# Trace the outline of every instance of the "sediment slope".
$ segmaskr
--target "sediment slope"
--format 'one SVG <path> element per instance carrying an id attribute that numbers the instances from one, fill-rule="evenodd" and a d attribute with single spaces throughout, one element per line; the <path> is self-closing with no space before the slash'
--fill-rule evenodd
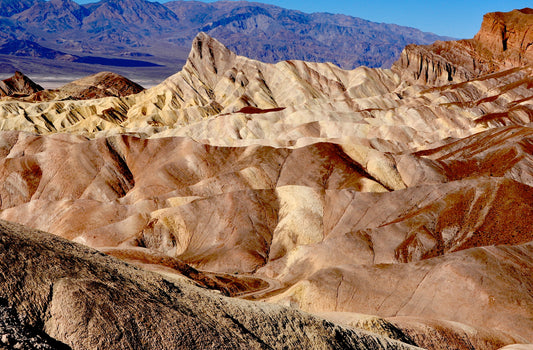
<path id="1" fill-rule="evenodd" d="M 57 348 L 74 348 L 78 349 L 119 347 L 173 349 L 177 347 L 190 348 L 254 348 L 311 347 L 319 349 L 339 348 L 352 349 L 366 348 L 381 349 L 415 349 L 416 347 L 367 332 L 351 330 L 298 311 L 268 304 L 259 304 L 226 298 L 178 280 L 167 280 L 158 275 L 137 269 L 98 252 L 47 234 L 2 222 L 0 226 L 0 273 L 2 301 L 14 309 L 21 324 L 48 335 Z"/>

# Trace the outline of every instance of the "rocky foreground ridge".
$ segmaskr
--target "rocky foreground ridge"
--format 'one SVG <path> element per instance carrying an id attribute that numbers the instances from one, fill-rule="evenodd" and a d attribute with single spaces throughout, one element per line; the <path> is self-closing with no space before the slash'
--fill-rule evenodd
<path id="1" fill-rule="evenodd" d="M 51 235 L 2 222 L 0 229 L 2 298 L 12 304 L 12 329 L 38 329 L 45 336 L 7 337 L 10 348 L 49 349 L 139 348 L 164 349 L 186 348 L 253 349 L 280 348 L 280 344 L 289 348 L 304 347 L 320 349 L 338 348 L 349 349 L 371 348 L 376 349 L 419 349 L 395 340 L 360 330 L 348 329 L 299 311 L 268 304 L 231 300 L 193 286 L 182 280 L 167 280 L 158 275 L 135 268 L 94 250 L 71 243 Z"/>
<path id="2" fill-rule="evenodd" d="M 183 346 L 226 343 L 226 331 L 241 334 L 226 344 L 233 348 L 248 343 L 264 348 L 307 342 L 325 348 L 368 346 L 357 342 L 376 341 L 384 348 L 418 347 L 436 349 L 498 349 L 508 345 L 533 343 L 533 187 L 532 70 L 528 34 L 521 32 L 533 18 L 529 9 L 487 15 L 475 42 L 486 51 L 460 50 L 464 42 L 439 43 L 426 47 L 407 47 L 393 70 L 358 68 L 348 72 L 333 65 L 294 61 L 266 64 L 236 55 L 203 32 L 196 37 L 185 68 L 156 87 L 129 96 L 82 100 L 67 99 L 39 102 L 8 99 L 0 102 L 0 218 L 93 247 L 144 269 L 139 270 L 71 243 L 7 223 L 2 225 L 2 271 L 6 312 L 16 312 L 22 324 L 76 349 L 108 344 L 170 344 L 179 340 Z M 491 45 L 491 30 L 502 25 L 510 31 L 506 50 L 498 51 Z M 466 55 L 474 63 L 489 51 L 495 64 L 486 72 L 462 64 Z M 161 335 L 158 327 L 145 322 L 161 316 L 180 333 L 181 340 L 171 331 Z M 427 79 L 412 75 L 414 67 L 454 67 L 451 74 L 428 70 Z M 96 302 L 86 295 L 109 295 L 109 310 Z M 87 311 L 70 315 L 64 305 L 75 305 Z M 109 319 L 115 320 L 113 333 L 102 335 Z M 20 273 L 22 261 L 34 261 L 25 274 Z M 201 303 L 210 319 L 206 322 L 196 307 Z M 128 333 L 134 324 L 142 330 L 137 338 Z M 379 334 L 370 339 L 358 332 L 362 329 Z M 70 266 L 66 271 L 57 266 L 65 258 Z M 208 325 L 223 323 L 216 334 Z M 206 288 L 235 298 L 225 299 Z M 424 58 L 414 64 L 411 53 Z M 252 305 L 236 298 L 259 301 Z M 525 42 L 516 48 L 516 36 Z M 31 267 L 45 265 L 41 272 Z"/>

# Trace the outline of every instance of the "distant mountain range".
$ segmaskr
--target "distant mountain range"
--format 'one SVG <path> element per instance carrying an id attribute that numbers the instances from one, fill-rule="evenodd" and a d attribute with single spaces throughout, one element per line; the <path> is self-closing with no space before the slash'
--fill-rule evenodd
<path id="1" fill-rule="evenodd" d="M 344 68 L 353 68 L 362 65 L 373 67 L 389 67 L 398 58 L 401 51 L 408 44 L 428 44 L 440 39 L 449 39 L 415 29 L 391 24 L 376 23 L 349 16 L 324 13 L 308 14 L 271 5 L 241 1 L 222 1 L 211 3 L 192 1 L 173 1 L 163 4 L 141 0 L 103 0 L 93 4 L 80 5 L 71 0 L 0 0 L 0 72 L 11 73 L 14 67 L 28 73 L 61 72 L 61 68 L 74 72 L 78 69 L 84 73 L 102 70 L 102 66 L 116 66 L 123 70 L 132 67 L 152 67 L 151 71 L 164 77 L 177 71 L 184 62 L 192 41 L 197 33 L 203 31 L 216 38 L 239 54 L 267 62 L 294 59 L 323 62 L 330 61 Z M 61 60 L 62 64 L 48 65 L 47 59 Z"/>

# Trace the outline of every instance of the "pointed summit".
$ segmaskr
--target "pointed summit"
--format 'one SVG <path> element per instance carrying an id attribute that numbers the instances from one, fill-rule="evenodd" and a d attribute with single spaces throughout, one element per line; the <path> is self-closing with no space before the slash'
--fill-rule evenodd
<path id="1" fill-rule="evenodd" d="M 199 32 L 193 41 L 192 46 L 187 63 L 191 65 L 202 75 L 212 75 L 213 73 L 216 75 L 223 74 L 228 67 L 232 65 L 237 55 L 216 39 L 203 32 Z"/>
<path id="2" fill-rule="evenodd" d="M 199 60 L 202 61 L 206 61 L 210 62 L 214 64 L 221 64 L 225 60 L 237 56 L 223 44 L 214 38 L 203 32 L 199 32 L 193 41 L 191 51 L 189 56 L 189 60 L 195 61 Z"/>

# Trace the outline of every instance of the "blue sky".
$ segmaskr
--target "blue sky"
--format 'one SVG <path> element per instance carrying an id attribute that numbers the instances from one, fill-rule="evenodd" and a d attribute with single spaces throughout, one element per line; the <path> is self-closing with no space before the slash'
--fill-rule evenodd
<path id="1" fill-rule="evenodd" d="M 327 1 L 321 0 L 266 0 L 257 2 L 267 3 L 290 9 L 295 9 L 305 12 L 318 12 L 341 13 L 377 22 L 393 23 L 417 28 L 426 31 L 458 38 L 472 38 L 479 29 L 483 14 L 488 12 L 501 11 L 505 12 L 516 8 L 533 7 L 533 1 L 511 0 L 459 0 L 437 1 L 405 0 L 331 0 Z M 79 3 L 97 2 L 99 0 L 78 0 Z M 204 2 L 214 2 L 211 0 L 207 0 Z M 158 1 L 163 3 L 168 1 Z"/>

